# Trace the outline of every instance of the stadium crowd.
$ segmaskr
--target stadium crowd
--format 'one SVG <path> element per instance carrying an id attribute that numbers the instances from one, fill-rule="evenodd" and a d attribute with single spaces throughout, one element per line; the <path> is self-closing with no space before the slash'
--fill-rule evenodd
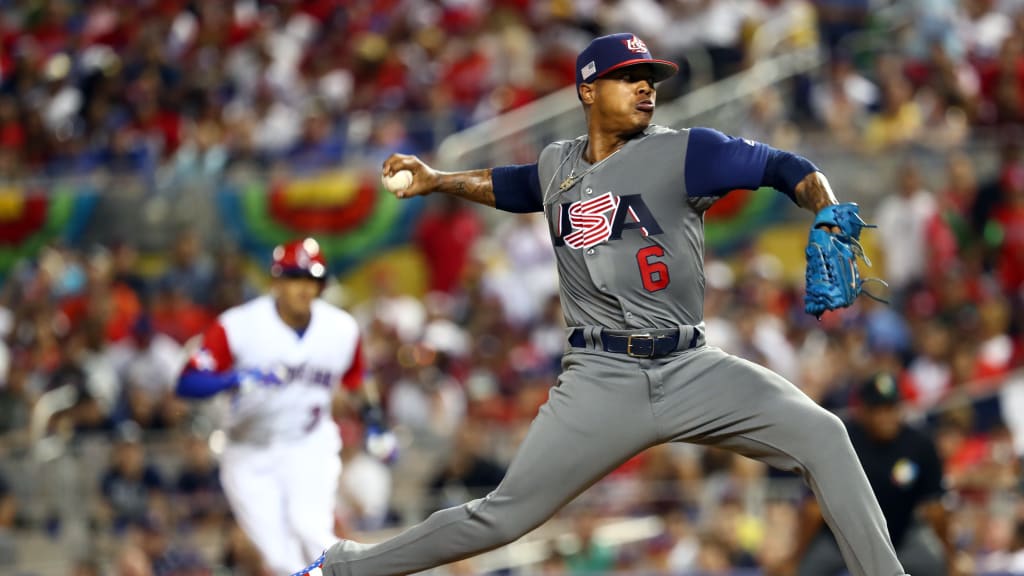
<path id="1" fill-rule="evenodd" d="M 867 2 L 833 0 L 528 2 L 515 0 L 343 2 L 50 2 L 17 2 L 0 17 L 0 173 L 5 180 L 111 171 L 142 177 L 218 176 L 230 168 L 278 161 L 299 170 L 380 159 L 394 151 L 429 152 L 443 135 L 572 84 L 575 51 L 594 33 L 631 28 L 672 59 L 698 48 L 708 54 L 716 78 L 751 64 L 755 24 L 778 14 L 789 17 L 790 43 L 821 43 L 831 51 L 830 65 L 784 103 L 767 94 L 751 107 L 750 136 L 777 143 L 822 129 L 845 146 L 869 154 L 906 146 L 953 148 L 965 139 L 1024 119 L 1024 9 L 1015 1 L 918 2 L 913 26 L 899 26 L 887 53 L 867 60 L 849 33 L 874 26 Z M 708 342 L 777 370 L 831 410 L 849 415 L 854 385 L 881 368 L 897 373 L 909 418 L 930 429 L 942 455 L 957 544 L 982 571 L 1024 570 L 1024 507 L 1021 502 L 1024 423 L 1018 370 L 1024 359 L 1024 140 L 1009 137 L 996 172 L 982 173 L 971 157 L 949 152 L 944 173 L 928 174 L 909 161 L 868 220 L 878 223 L 883 275 L 892 285 L 892 306 L 862 298 L 853 309 L 816 321 L 802 312 L 801 283 L 782 274 L 777 257 L 751 249 L 729 260 L 709 256 L 707 269 Z M 0 455 L 8 462 L 24 461 L 30 437 L 63 438 L 73 448 L 99 436 L 111 445 L 88 467 L 85 518 L 107 548 L 69 547 L 75 574 L 204 574 L 227 567 L 258 575 L 259 559 L 231 519 L 218 486 L 215 455 L 200 410 L 175 398 L 172 387 L 189 341 L 223 309 L 256 295 L 263 284 L 228 247 L 207 254 L 198 235 L 186 230 L 175 239 L 162 274 L 144 277 L 132 242 L 94 248 L 53 245 L 7 274 L 0 295 Z M 429 272 L 429 293 L 410 296 L 393 276 L 381 274 L 373 299 L 349 303 L 334 285 L 325 294 L 348 306 L 363 326 L 371 376 L 384 388 L 388 421 L 405 441 L 400 459 L 429 462 L 410 480 L 364 451 L 359 421 L 338 413 L 345 445 L 337 531 L 373 531 L 417 520 L 430 511 L 490 490 L 558 372 L 564 336 L 547 230 L 536 218 L 510 216 L 493 231 L 466 205 L 436 201 L 421 218 L 412 239 Z M 575 542 L 556 541 L 537 571 L 553 574 L 630 570 L 723 572 L 758 567 L 784 574 L 798 522 L 799 481 L 746 459 L 696 447 L 669 446 L 648 451 L 613 473 L 562 515 Z M 68 535 L 70 524 L 56 494 L 42 494 L 14 470 L 0 466 L 0 566 L 15 559 L 14 534 Z M 660 535 L 615 547 L 595 535 L 607 518 L 647 516 L 663 519 Z M 69 403 L 33 432 L 31 412 L 42 393 L 71 390 Z M 216 533 L 217 550 L 199 545 Z M 686 75 L 667 95 L 686 89 Z"/>
<path id="2" fill-rule="evenodd" d="M 235 167 L 280 162 L 298 170 L 365 160 L 375 165 L 392 151 L 428 152 L 451 132 L 574 84 L 574 56 L 594 34 L 627 29 L 641 34 L 658 54 L 684 63 L 684 73 L 661 87 L 662 98 L 673 98 L 695 83 L 727 76 L 777 49 L 823 43 L 833 64 L 817 78 L 807 78 L 785 122 L 771 114 L 776 105 L 767 95 L 757 111 L 769 131 L 788 129 L 789 121 L 827 127 L 832 138 L 853 147 L 879 151 L 903 143 L 955 143 L 964 137 L 967 126 L 1019 122 L 1024 116 L 1024 21 L 1018 0 L 979 0 L 895 3 L 860 0 L 608 0 L 599 2 L 484 0 L 461 2 L 406 0 L 187 2 L 183 0 L 152 0 L 143 2 L 47 0 L 7 3 L 0 21 L 0 178 L 82 174 L 98 170 L 148 176 L 215 176 Z M 886 38 L 884 57 L 868 40 L 880 34 Z"/>

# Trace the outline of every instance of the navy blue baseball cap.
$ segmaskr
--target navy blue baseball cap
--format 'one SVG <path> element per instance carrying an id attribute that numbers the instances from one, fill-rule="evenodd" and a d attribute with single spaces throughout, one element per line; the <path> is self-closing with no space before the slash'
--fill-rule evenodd
<path id="1" fill-rule="evenodd" d="M 578 55 L 576 65 L 576 83 L 577 91 L 581 84 L 592 82 L 610 72 L 625 67 L 642 64 L 651 66 L 653 70 L 653 81 L 659 82 L 677 74 L 678 66 L 670 61 L 653 59 L 645 43 L 632 33 L 619 33 L 596 38 Z"/>
<path id="2" fill-rule="evenodd" d="M 890 373 L 882 372 L 873 375 L 859 384 L 858 397 L 862 404 L 870 407 L 889 406 L 897 405 L 903 400 L 897 377 Z"/>

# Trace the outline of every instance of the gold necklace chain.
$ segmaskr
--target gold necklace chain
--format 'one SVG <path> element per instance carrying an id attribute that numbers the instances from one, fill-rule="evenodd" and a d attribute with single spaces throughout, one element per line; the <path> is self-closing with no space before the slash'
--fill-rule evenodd
<path id="1" fill-rule="evenodd" d="M 559 188 L 560 192 L 565 192 L 573 187 L 577 182 L 612 158 L 616 154 L 625 146 L 623 145 L 601 160 L 577 176 L 576 173 L 576 166 L 583 155 L 585 147 L 575 161 L 568 177 L 560 183 Z"/>

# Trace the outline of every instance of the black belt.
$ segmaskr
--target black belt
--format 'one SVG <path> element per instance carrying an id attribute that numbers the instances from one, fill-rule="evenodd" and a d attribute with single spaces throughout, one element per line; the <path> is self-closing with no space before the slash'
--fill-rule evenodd
<path id="1" fill-rule="evenodd" d="M 604 351 L 614 353 L 625 354 L 631 357 L 642 358 L 656 358 L 668 355 L 678 350 L 695 348 L 701 340 L 701 330 L 695 327 L 692 331 L 692 336 L 683 349 L 680 345 L 680 331 L 676 329 L 668 330 L 663 333 L 654 335 L 647 334 L 617 333 L 602 329 L 600 335 L 601 346 Z M 575 328 L 570 331 L 568 339 L 569 344 L 576 348 L 588 348 L 584 328 Z"/>

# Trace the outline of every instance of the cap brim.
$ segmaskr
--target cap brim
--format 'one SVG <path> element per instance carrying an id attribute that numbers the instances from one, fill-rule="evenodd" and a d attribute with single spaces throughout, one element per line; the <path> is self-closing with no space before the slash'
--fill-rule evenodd
<path id="1" fill-rule="evenodd" d="M 656 84 L 673 76 L 677 73 L 679 68 L 676 64 L 669 61 L 656 59 L 634 59 L 622 62 L 604 71 L 595 78 L 600 78 L 616 70 L 628 67 L 642 65 L 647 65 L 651 67 L 653 71 L 653 80 Z"/>
<path id="2" fill-rule="evenodd" d="M 326 274 L 323 272 L 318 275 L 309 269 L 288 267 L 285 268 L 277 267 L 272 270 L 271 275 L 276 278 L 293 279 L 311 279 L 321 281 L 325 280 Z"/>

